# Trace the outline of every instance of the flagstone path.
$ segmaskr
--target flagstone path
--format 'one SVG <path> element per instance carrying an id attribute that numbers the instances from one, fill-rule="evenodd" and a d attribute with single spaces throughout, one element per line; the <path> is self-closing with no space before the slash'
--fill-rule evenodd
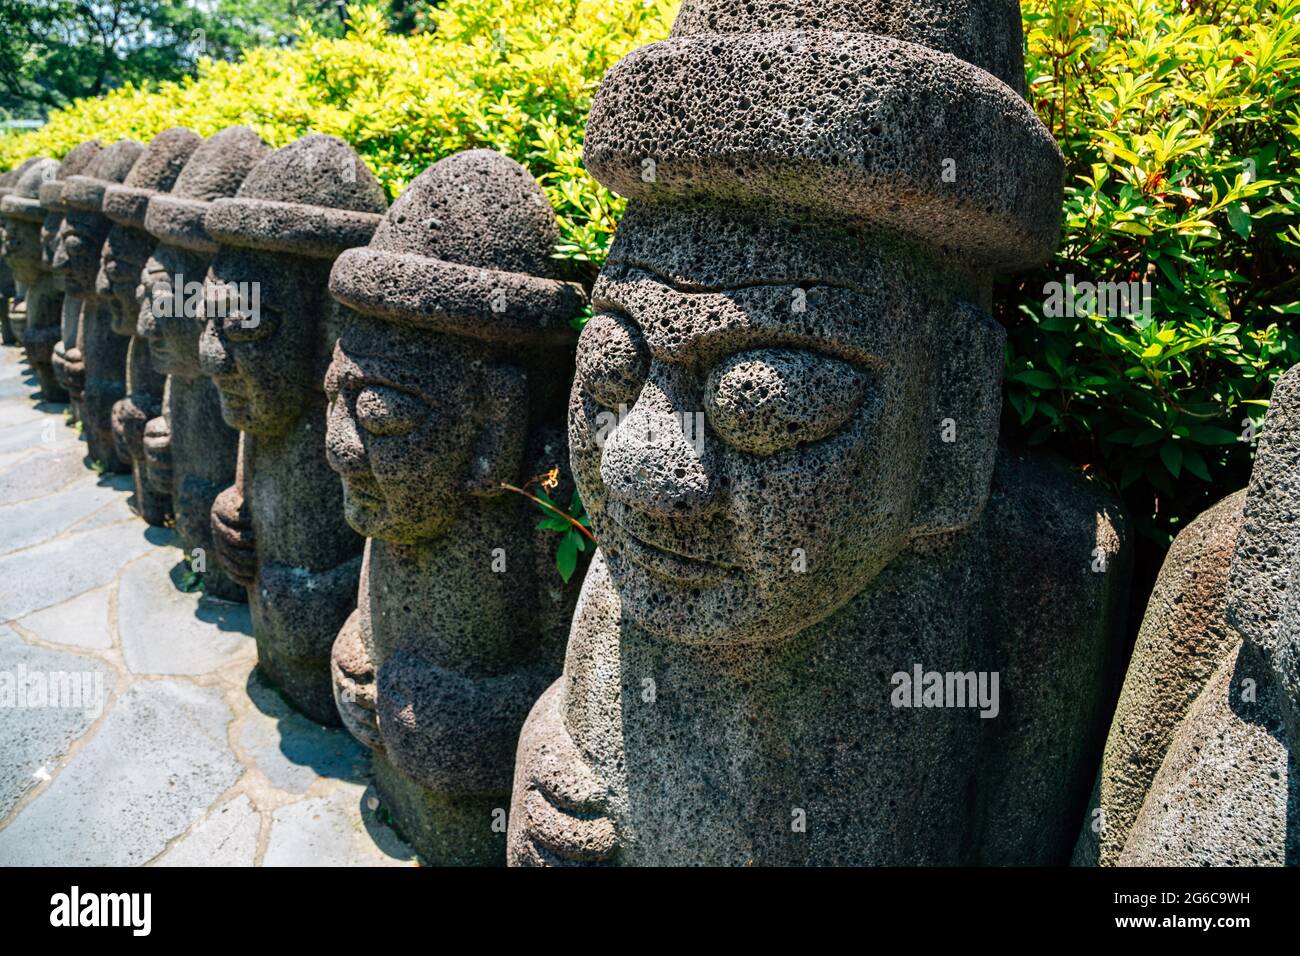
<path id="1" fill-rule="evenodd" d="M 85 444 L 65 421 L 66 406 L 38 403 L 35 380 L 16 347 L 0 347 L 0 865 L 331 865 L 411 865 L 414 855 L 389 826 L 369 781 L 369 755 L 345 731 L 321 727 L 292 711 L 259 675 L 247 608 L 183 591 L 184 564 L 173 531 L 148 527 L 130 511 L 131 477 L 97 474 L 85 461 Z"/>

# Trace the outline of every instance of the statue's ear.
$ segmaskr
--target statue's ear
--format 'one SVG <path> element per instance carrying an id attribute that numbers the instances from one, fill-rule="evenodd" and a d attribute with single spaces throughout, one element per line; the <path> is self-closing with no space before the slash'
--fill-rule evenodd
<path id="1" fill-rule="evenodd" d="M 1001 384 L 1005 330 L 985 312 L 967 302 L 956 303 L 948 321 L 936 324 L 932 339 L 938 359 L 933 380 L 935 398 L 929 419 L 923 422 L 926 440 L 920 486 L 913 506 L 912 538 L 961 530 L 976 521 L 988 498 L 997 448 L 1001 399 Z"/>
<path id="2" fill-rule="evenodd" d="M 470 495 L 489 496 L 501 492 L 501 482 L 517 482 L 525 445 L 529 418 L 527 374 L 516 366 L 489 364 L 484 371 L 479 399 L 481 404 L 476 418 L 479 428 L 472 448 L 466 487 Z"/>

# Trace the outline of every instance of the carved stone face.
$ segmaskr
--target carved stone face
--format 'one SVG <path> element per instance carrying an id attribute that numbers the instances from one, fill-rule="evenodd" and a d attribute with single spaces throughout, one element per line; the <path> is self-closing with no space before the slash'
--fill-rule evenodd
<path id="1" fill-rule="evenodd" d="M 153 368 L 160 374 L 174 374 L 190 380 L 201 375 L 199 343 L 203 329 L 201 297 L 193 294 L 202 285 L 207 269 L 205 260 L 200 254 L 158 243 L 142 270 L 135 297 L 138 304 L 136 332 L 148 342 Z"/>
<path id="2" fill-rule="evenodd" d="M 0 255 L 17 271 L 28 273 L 39 267 L 42 255 L 40 226 L 36 223 L 21 219 L 4 217 L 3 242 L 0 246 Z"/>
<path id="3" fill-rule="evenodd" d="M 53 261 L 58 248 L 58 234 L 63 222 L 63 213 L 47 213 L 40 228 L 41 261 L 44 268 L 53 271 Z"/>
<path id="4" fill-rule="evenodd" d="M 223 247 L 210 267 L 205 284 L 203 331 L 199 342 L 202 371 L 212 377 L 218 389 L 224 420 L 235 429 L 266 435 L 285 434 L 293 426 L 315 384 L 312 375 L 320 339 L 329 263 L 287 255 Z"/>
<path id="5" fill-rule="evenodd" d="M 51 262 L 54 273 L 64 279 L 67 291 L 75 295 L 92 295 L 95 291 L 95 282 L 100 263 L 101 251 L 108 232 L 109 221 L 97 214 L 73 209 L 65 213 L 58 230 Z"/>
<path id="6" fill-rule="evenodd" d="M 111 228 L 103 245 L 100 266 L 96 278 L 96 292 L 103 297 L 111 297 L 118 306 L 111 310 L 113 331 L 120 335 L 129 336 L 134 332 L 138 316 L 136 294 L 144 267 L 155 241 L 147 232 L 115 223 Z"/>
<path id="7" fill-rule="evenodd" d="M 473 457 L 500 455 L 501 448 L 482 438 L 483 393 L 491 374 L 485 348 L 444 335 L 403 328 L 350 314 L 326 378 L 326 392 L 330 403 L 326 444 L 327 460 L 343 479 L 345 510 L 349 525 L 365 536 L 407 543 L 439 536 L 453 523 L 465 502 Z M 513 410 L 521 425 L 527 414 L 521 403 Z M 512 412 L 499 408 L 494 414 L 509 418 Z"/>
<path id="8" fill-rule="evenodd" d="M 718 275 L 692 274 L 688 255 L 674 262 L 670 251 L 660 266 L 672 283 L 644 267 L 607 265 L 593 292 L 594 315 L 580 338 L 569 425 L 573 470 L 626 614 L 653 633 L 682 642 L 742 642 L 786 636 L 828 616 L 869 583 L 907 544 L 925 457 L 932 407 L 924 399 L 933 369 L 927 353 L 921 297 L 912 296 L 886 262 L 869 277 L 886 288 L 820 284 L 813 273 L 788 282 L 718 281 Z M 759 261 L 764 249 L 734 249 L 733 261 Z"/>

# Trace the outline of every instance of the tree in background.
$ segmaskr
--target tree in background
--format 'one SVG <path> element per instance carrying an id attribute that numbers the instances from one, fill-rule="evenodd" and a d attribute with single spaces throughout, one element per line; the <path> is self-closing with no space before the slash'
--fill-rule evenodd
<path id="1" fill-rule="evenodd" d="M 290 45 L 301 33 L 300 21 L 310 22 L 318 35 L 342 36 L 346 15 L 342 6 L 332 0 L 6 0 L 0 7 L 0 113 L 19 118 L 41 118 L 79 98 L 97 96 L 125 84 L 142 85 L 192 75 L 201 56 L 233 61 L 245 47 Z M 393 9 L 415 26 L 417 4 L 409 0 L 392 0 Z"/>

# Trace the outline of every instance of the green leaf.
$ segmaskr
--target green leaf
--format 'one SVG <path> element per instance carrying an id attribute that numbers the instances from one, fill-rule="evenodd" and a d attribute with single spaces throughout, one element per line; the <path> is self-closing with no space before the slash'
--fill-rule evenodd
<path id="1" fill-rule="evenodd" d="M 1203 457 L 1195 448 L 1183 448 L 1183 467 L 1189 472 L 1207 483 L 1211 481 L 1209 470 Z"/>
<path id="2" fill-rule="evenodd" d="M 1189 429 L 1189 437 L 1198 444 L 1209 445 L 1235 445 L 1239 437 L 1237 433 L 1217 426 L 1201 425 L 1191 425 Z"/>
<path id="3" fill-rule="evenodd" d="M 577 532 L 571 530 L 561 539 L 557 548 L 555 557 L 556 567 L 565 583 L 569 582 L 576 568 L 579 545 Z"/>
<path id="4" fill-rule="evenodd" d="M 1151 230 L 1145 226 L 1133 221 L 1117 222 L 1113 228 L 1117 231 L 1140 236 L 1152 236 L 1153 234 Z"/>
<path id="5" fill-rule="evenodd" d="M 1249 238 L 1251 232 L 1252 222 L 1248 206 L 1243 202 L 1229 204 L 1226 209 L 1229 222 L 1235 232 L 1243 239 Z"/>
<path id="6" fill-rule="evenodd" d="M 1160 457 L 1167 470 L 1177 479 L 1180 475 L 1184 456 L 1182 446 L 1172 441 L 1161 445 L 1159 451 Z"/>
<path id="7" fill-rule="evenodd" d="M 1120 485 L 1120 489 L 1125 489 L 1138 479 L 1145 472 L 1145 467 L 1142 461 L 1135 459 L 1129 459 L 1126 463 L 1121 474 Z"/>
<path id="8" fill-rule="evenodd" d="M 1012 376 L 1012 380 L 1040 389 L 1054 389 L 1057 385 L 1057 379 L 1047 372 L 1032 370 L 1024 370 Z"/>

